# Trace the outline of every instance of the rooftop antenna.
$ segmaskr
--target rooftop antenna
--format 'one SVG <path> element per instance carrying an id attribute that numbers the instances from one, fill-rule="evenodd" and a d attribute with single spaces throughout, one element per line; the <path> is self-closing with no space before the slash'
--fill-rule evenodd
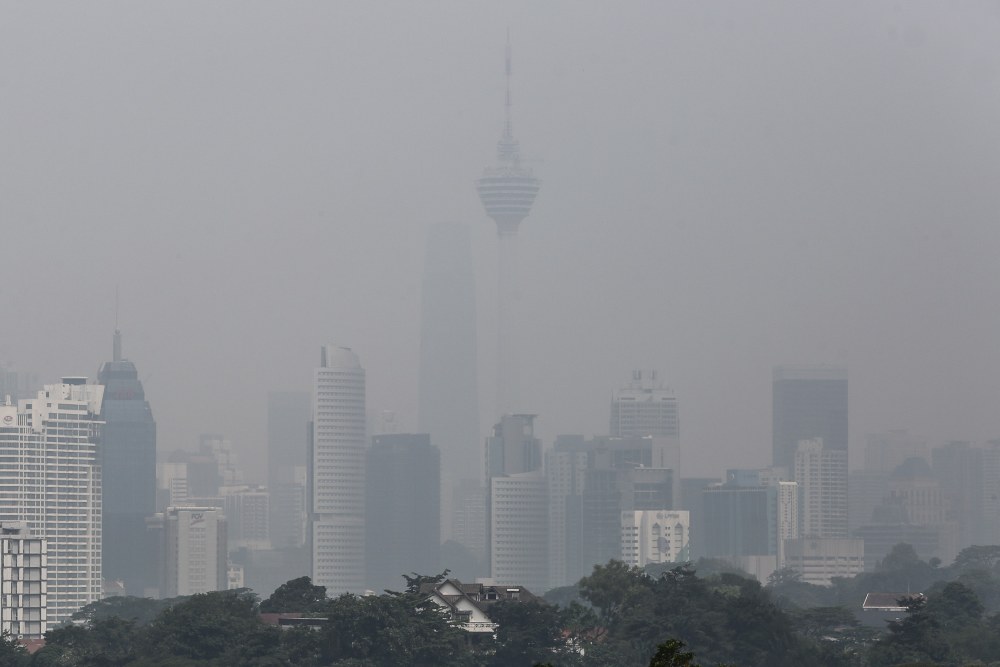
<path id="1" fill-rule="evenodd" d="M 505 108 L 505 124 L 504 135 L 507 139 L 512 137 L 511 102 L 511 76 L 512 72 L 511 61 L 511 51 L 510 30 L 508 26 L 506 37 L 505 62 L 506 87 Z"/>
<path id="2" fill-rule="evenodd" d="M 116 284 L 115 295 L 115 327 L 113 341 L 113 362 L 119 362 L 122 360 L 121 347 L 121 333 L 119 327 L 119 289 Z"/>

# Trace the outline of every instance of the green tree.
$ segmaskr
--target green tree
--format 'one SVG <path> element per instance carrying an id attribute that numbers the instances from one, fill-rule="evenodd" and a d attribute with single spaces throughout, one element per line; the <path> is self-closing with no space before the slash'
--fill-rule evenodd
<path id="1" fill-rule="evenodd" d="M 0 665 L 8 665 L 11 667 L 18 667 L 28 664 L 29 655 L 26 650 L 15 638 L 11 637 L 9 633 L 4 632 L 0 637 Z"/>
<path id="2" fill-rule="evenodd" d="M 560 614 L 556 607 L 537 600 L 516 601 L 512 600 L 502 600 L 490 606 L 488 610 L 490 617 L 498 626 L 496 633 L 496 651 L 489 664 L 495 667 L 515 667 L 549 660 L 555 655 L 565 653 L 565 643 L 561 634 L 562 629 Z"/>
<path id="3" fill-rule="evenodd" d="M 684 642 L 674 639 L 670 639 L 665 642 L 658 645 L 656 653 L 649 663 L 649 667 L 700 667 L 694 661 L 694 654 L 690 652 L 683 652 L 685 646 Z"/>
<path id="4" fill-rule="evenodd" d="M 305 576 L 289 581 L 278 587 L 271 596 L 260 604 L 260 612 L 265 613 L 279 613 L 298 612 L 305 613 L 317 611 L 321 611 L 327 603 L 326 590 L 324 586 L 313 585 L 310 577 Z"/>

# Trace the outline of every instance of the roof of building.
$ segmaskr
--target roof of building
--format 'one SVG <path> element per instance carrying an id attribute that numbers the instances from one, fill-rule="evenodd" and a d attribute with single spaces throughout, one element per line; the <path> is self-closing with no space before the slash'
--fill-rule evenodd
<path id="1" fill-rule="evenodd" d="M 918 593 L 884 592 L 871 592 L 866 594 L 862 607 L 865 610 L 892 611 L 906 611 L 906 606 L 902 603 L 904 600 L 922 598 L 924 594 Z"/>

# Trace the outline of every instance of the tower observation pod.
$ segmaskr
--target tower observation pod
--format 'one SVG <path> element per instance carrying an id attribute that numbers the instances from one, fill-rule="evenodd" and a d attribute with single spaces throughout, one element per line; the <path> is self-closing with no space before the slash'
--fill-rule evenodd
<path id="1" fill-rule="evenodd" d="M 510 83 L 511 79 L 511 51 L 508 31 L 505 62 L 506 70 L 505 121 L 502 135 L 497 145 L 497 164 L 486 168 L 477 183 L 477 191 L 487 214 L 496 224 L 498 234 L 497 409 L 497 417 L 518 411 L 518 388 L 519 380 L 517 347 L 518 316 L 517 311 L 517 270 L 516 237 L 520 224 L 529 214 L 540 187 L 540 180 L 534 176 L 531 170 L 521 166 L 519 144 L 512 132 Z"/>

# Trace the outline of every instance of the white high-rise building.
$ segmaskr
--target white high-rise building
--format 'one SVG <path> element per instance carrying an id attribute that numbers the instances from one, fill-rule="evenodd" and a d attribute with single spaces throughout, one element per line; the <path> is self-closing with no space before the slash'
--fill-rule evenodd
<path id="1" fill-rule="evenodd" d="M 776 513 L 777 547 L 777 564 L 779 568 L 783 566 L 785 559 L 785 541 L 799 538 L 799 488 L 797 482 L 780 481 L 770 484 L 777 489 L 776 500 L 777 504 Z"/>
<path id="2" fill-rule="evenodd" d="M 228 589 L 227 560 L 228 543 L 227 534 L 227 522 L 222 510 L 216 507 L 168 507 L 165 513 L 156 517 L 163 532 L 161 562 L 160 595 L 165 598 L 203 593 Z"/>
<path id="3" fill-rule="evenodd" d="M 544 473 L 540 470 L 495 477 L 490 479 L 491 577 L 495 583 L 505 585 L 517 584 L 534 591 L 543 591 L 547 589 L 548 579 L 548 497 Z"/>
<path id="4" fill-rule="evenodd" d="M 48 583 L 47 592 L 48 621 L 56 625 L 84 606 L 100 599 L 102 594 L 101 541 L 101 471 L 98 456 L 98 429 L 104 386 L 86 384 L 86 378 L 67 377 L 59 384 L 45 385 L 35 398 L 20 400 L 17 406 L 0 405 L 0 522 L 24 522 L 35 536 L 47 540 Z"/>
<path id="5" fill-rule="evenodd" d="M 324 346 L 321 350 L 321 363 L 314 373 L 312 449 L 310 463 L 311 473 L 310 526 L 312 561 L 312 580 L 317 585 L 325 586 L 330 596 L 348 592 L 361 593 L 365 585 L 365 472 L 366 438 L 365 373 L 356 354 L 346 347 Z"/>
<path id="6" fill-rule="evenodd" d="M 32 536 L 25 522 L 5 522 L 0 525 L 0 585 L 2 591 L 0 598 L 0 632 L 14 637 L 41 638 L 47 630 L 47 544 L 43 538 Z"/>
<path id="7" fill-rule="evenodd" d="M 822 439 L 817 438 L 799 441 L 794 458 L 794 477 L 799 486 L 800 500 L 799 510 L 800 524 L 800 536 L 806 538 L 847 538 L 847 475 L 848 465 L 846 449 L 828 449 Z"/>
<path id="8" fill-rule="evenodd" d="M 631 510 L 622 512 L 622 559 L 627 565 L 643 567 L 649 564 L 673 563 L 690 560 L 690 515 L 689 511 L 669 510 Z"/>

